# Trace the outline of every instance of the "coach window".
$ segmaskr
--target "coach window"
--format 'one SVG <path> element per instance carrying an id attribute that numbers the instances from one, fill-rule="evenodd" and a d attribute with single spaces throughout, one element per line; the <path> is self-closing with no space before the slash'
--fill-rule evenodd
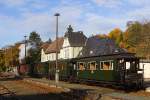
<path id="1" fill-rule="evenodd" d="M 76 64 L 73 64 L 74 70 L 76 70 Z"/>
<path id="2" fill-rule="evenodd" d="M 62 70 L 64 70 L 64 66 L 62 64 L 61 69 Z"/>
<path id="3" fill-rule="evenodd" d="M 100 69 L 103 70 L 113 70 L 113 61 L 101 61 L 100 64 Z"/>
<path id="4" fill-rule="evenodd" d="M 97 65 L 95 61 L 91 62 L 89 62 L 89 70 L 96 70 L 96 67 Z"/>
<path id="5" fill-rule="evenodd" d="M 85 63 L 83 62 L 79 62 L 78 65 L 78 70 L 85 70 Z"/>

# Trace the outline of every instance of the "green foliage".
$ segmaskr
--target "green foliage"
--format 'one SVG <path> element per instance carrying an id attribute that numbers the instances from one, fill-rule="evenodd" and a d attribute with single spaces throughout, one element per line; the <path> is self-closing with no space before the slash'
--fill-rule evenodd
<path id="1" fill-rule="evenodd" d="M 48 74 L 49 68 L 48 64 L 44 63 L 42 64 L 38 64 L 36 65 L 37 71 L 39 74 Z"/>
<path id="2" fill-rule="evenodd" d="M 126 31 L 127 31 L 128 35 L 127 40 L 126 39 L 127 44 L 131 46 L 132 47 L 136 47 L 137 45 L 138 44 L 139 44 L 141 38 L 142 32 L 142 24 L 138 22 L 134 22 L 136 23 L 130 25 Z"/>
<path id="3" fill-rule="evenodd" d="M 30 64 L 30 69 L 29 67 L 30 71 L 29 70 L 30 74 L 30 75 L 34 75 L 34 73 L 36 73 L 34 69 L 35 64 L 39 62 L 40 62 L 41 56 L 41 48 L 40 47 L 42 42 L 40 36 L 37 32 L 31 32 L 29 38 L 29 42 L 31 43 L 31 47 L 28 51 L 28 54 L 26 58 L 26 63 L 29 64 Z"/>
<path id="4" fill-rule="evenodd" d="M 31 32 L 29 37 L 29 41 L 37 46 L 41 45 L 41 41 L 42 43 L 40 36 L 37 32 L 33 31 L 34 32 Z"/>
<path id="5" fill-rule="evenodd" d="M 29 38 L 29 42 L 30 42 L 32 47 L 28 50 L 28 54 L 27 59 L 28 63 L 35 63 L 40 61 L 40 57 L 41 53 L 40 54 L 41 48 L 40 47 L 42 42 L 39 34 L 35 32 L 31 32 Z"/>
<path id="6" fill-rule="evenodd" d="M 68 33 L 74 32 L 73 31 L 73 29 L 71 25 L 68 25 L 70 26 L 66 29 L 68 29 Z"/>
<path id="7" fill-rule="evenodd" d="M 0 54 L 0 67 L 4 66 L 5 64 L 4 55 L 4 51 L 1 51 Z"/>
<path id="8" fill-rule="evenodd" d="M 123 33 L 119 33 L 121 34 L 116 38 L 116 44 L 119 46 L 122 41 L 123 43 Z"/>
<path id="9" fill-rule="evenodd" d="M 149 45 L 150 39 L 150 22 L 141 23 L 139 22 L 135 22 L 129 25 L 128 26 L 128 27 L 125 33 L 124 34 L 125 42 L 127 46 L 128 44 L 128 48 L 129 52 L 134 52 L 138 55 L 136 56 L 147 57 L 145 58 L 150 59 L 150 43 Z"/>
<path id="10" fill-rule="evenodd" d="M 125 32 L 123 32 L 119 29 L 118 28 L 114 29 L 110 32 L 107 34 L 103 34 L 97 35 L 98 37 L 103 39 L 104 38 L 109 38 L 115 40 L 116 44 L 117 45 L 128 50 L 130 52 L 138 54 L 136 55 L 142 57 L 147 57 L 145 58 L 150 59 L 150 42 L 149 44 L 150 40 L 150 22 L 146 21 L 148 22 L 141 23 L 136 21 L 137 22 L 132 22 L 128 23 L 127 28 Z"/>
<path id="11" fill-rule="evenodd" d="M 0 66 L 0 72 L 4 72 L 8 69 L 7 68 L 6 66 Z"/>
<path id="12" fill-rule="evenodd" d="M 50 37 L 48 41 L 45 42 L 48 43 L 52 43 L 52 41 Z"/>
<path id="13" fill-rule="evenodd" d="M 120 29 L 116 28 L 117 29 L 112 30 L 108 35 L 109 38 L 114 40 L 116 42 L 116 46 L 117 44 L 119 47 L 120 43 L 124 42 L 123 41 L 123 33 Z"/>
<path id="14" fill-rule="evenodd" d="M 10 46 L 4 49 L 3 51 L 4 52 L 0 54 L 0 66 L 12 67 L 20 65 L 19 64 L 19 51 L 18 46 L 20 45 L 16 44 L 14 46 Z"/>

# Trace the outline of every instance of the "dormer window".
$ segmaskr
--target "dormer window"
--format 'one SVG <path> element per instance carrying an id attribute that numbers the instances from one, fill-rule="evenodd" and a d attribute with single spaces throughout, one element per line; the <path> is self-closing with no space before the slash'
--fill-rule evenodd
<path id="1" fill-rule="evenodd" d="M 90 51 L 90 54 L 93 54 L 93 51 Z"/>
<path id="2" fill-rule="evenodd" d="M 118 49 L 115 49 L 115 53 L 118 53 L 119 52 Z"/>

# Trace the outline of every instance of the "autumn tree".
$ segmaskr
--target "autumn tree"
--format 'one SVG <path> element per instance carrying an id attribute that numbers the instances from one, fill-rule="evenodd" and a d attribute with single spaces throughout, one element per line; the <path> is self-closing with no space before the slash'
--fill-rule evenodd
<path id="1" fill-rule="evenodd" d="M 107 34 L 100 34 L 96 35 L 98 38 L 103 39 L 109 38 Z"/>
<path id="2" fill-rule="evenodd" d="M 114 40 L 118 46 L 119 46 L 122 41 L 123 43 L 123 33 L 120 29 L 116 28 L 115 29 L 111 31 L 108 35 L 109 38 Z"/>
<path id="3" fill-rule="evenodd" d="M 124 33 L 124 40 L 126 44 L 127 48 L 130 51 L 128 52 L 133 52 L 137 54 L 137 56 L 140 56 L 145 57 L 149 59 L 150 59 L 150 47 L 149 43 L 150 39 L 150 22 L 147 22 L 143 23 L 139 22 L 135 21 L 137 22 L 133 22 L 129 24 L 128 25 L 127 29 Z"/>
<path id="4" fill-rule="evenodd" d="M 16 44 L 14 45 L 4 47 L 1 51 L 0 49 L 0 65 L 1 69 L 0 70 L 3 71 L 1 70 L 6 71 L 6 69 L 8 69 L 12 67 L 15 67 L 19 65 L 19 50 L 18 46 L 20 45 Z"/>
<path id="5" fill-rule="evenodd" d="M 136 47 L 139 42 L 140 42 L 142 31 L 142 24 L 138 22 L 136 22 L 134 23 L 127 28 L 126 32 L 126 36 L 127 36 L 126 39 L 127 44 L 128 44 L 133 47 Z M 127 34 L 128 34 L 129 35 L 127 35 Z"/>
<path id="6" fill-rule="evenodd" d="M 4 50 L 0 50 L 0 72 L 5 71 L 5 65 L 4 54 Z"/>

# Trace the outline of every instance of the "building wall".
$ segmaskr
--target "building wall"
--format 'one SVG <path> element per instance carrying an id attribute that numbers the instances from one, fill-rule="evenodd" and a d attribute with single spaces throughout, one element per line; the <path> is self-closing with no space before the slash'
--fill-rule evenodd
<path id="1" fill-rule="evenodd" d="M 82 47 L 67 47 L 60 50 L 60 58 L 65 59 L 67 59 L 76 58 L 81 50 L 82 50 Z"/>
<path id="2" fill-rule="evenodd" d="M 18 48 L 20 52 L 19 53 L 19 62 L 22 63 L 22 61 L 25 57 L 25 44 L 21 43 L 23 44 L 20 44 L 20 46 Z M 26 46 L 26 55 L 28 55 L 28 50 L 32 47 L 30 43 L 29 42 Z"/>
<path id="3" fill-rule="evenodd" d="M 69 42 L 68 38 L 64 38 L 64 42 L 61 50 L 60 51 L 60 58 L 65 59 L 67 59 L 76 58 L 81 50 L 82 50 L 82 47 L 71 47 Z"/>
<path id="4" fill-rule="evenodd" d="M 73 51 L 74 51 L 74 55 L 73 58 L 76 58 L 79 54 L 83 47 L 75 47 Z"/>
<path id="5" fill-rule="evenodd" d="M 41 62 L 45 62 L 46 60 L 46 53 L 45 55 L 43 48 L 41 51 Z"/>
<path id="6" fill-rule="evenodd" d="M 144 78 L 146 79 L 150 79 L 150 62 L 143 62 L 145 63 L 141 62 L 140 63 L 140 69 L 143 69 L 143 64 L 144 66 Z M 130 67 L 129 68 L 130 64 L 131 63 L 126 63 L 126 68 L 129 69 Z"/>
<path id="7" fill-rule="evenodd" d="M 64 40 L 62 48 L 69 47 L 70 45 L 68 38 L 64 38 Z"/>
<path id="8" fill-rule="evenodd" d="M 44 50 L 42 48 L 41 53 L 41 62 L 54 61 L 56 60 L 56 53 L 45 54 Z M 58 53 L 58 59 L 60 59 L 60 53 Z"/>
<path id="9" fill-rule="evenodd" d="M 143 64 L 144 66 L 144 78 L 147 79 L 149 78 L 150 80 L 150 62 L 141 63 L 143 62 L 140 63 L 140 68 L 143 68 Z"/>
<path id="10" fill-rule="evenodd" d="M 62 48 L 60 51 L 60 53 L 58 53 L 58 59 L 67 59 L 76 58 L 81 50 L 82 50 L 82 47 L 71 47 L 68 39 L 69 38 L 65 38 L 64 41 Z M 56 60 L 56 53 L 45 54 L 43 48 L 41 51 L 41 62 L 52 61 Z"/>

